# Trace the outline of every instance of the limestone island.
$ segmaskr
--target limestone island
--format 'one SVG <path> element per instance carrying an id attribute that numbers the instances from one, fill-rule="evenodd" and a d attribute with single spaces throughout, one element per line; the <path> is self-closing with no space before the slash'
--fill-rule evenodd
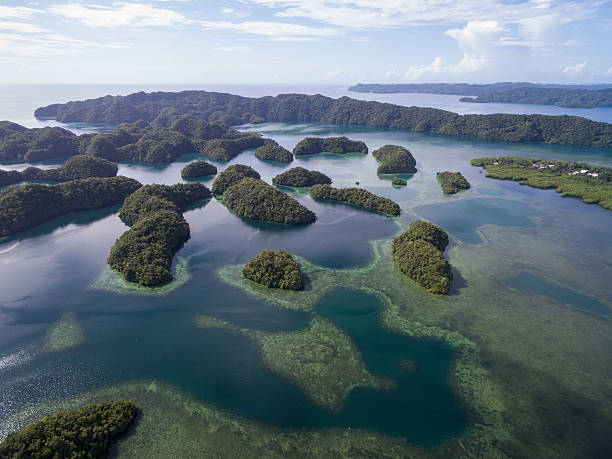
<path id="1" fill-rule="evenodd" d="M 298 265 L 293 258 L 290 253 L 280 250 L 272 250 L 268 249 L 261 252 L 246 263 L 242 271 L 243 276 L 252 281 L 270 288 L 274 288 L 286 290 L 304 290 L 304 282 L 302 274 Z"/>
<path id="2" fill-rule="evenodd" d="M 278 144 L 277 142 L 270 139 L 266 139 L 264 145 L 256 149 L 254 153 L 257 158 L 262 160 L 282 162 L 288 163 L 293 161 L 293 154 L 288 150 Z"/>
<path id="3" fill-rule="evenodd" d="M 223 195 L 224 204 L 231 210 L 239 216 L 254 220 L 293 225 L 311 223 L 316 220 L 316 215 L 293 198 L 275 187 L 255 178 L 245 178 L 235 184 L 230 186 Z"/>
<path id="4" fill-rule="evenodd" d="M 260 179 L 260 174 L 249 166 L 238 164 L 230 166 L 218 175 L 212 185 L 212 194 L 216 196 L 223 195 L 226 190 L 232 185 L 237 183 L 241 180 L 248 177 L 256 179 Z"/>
<path id="5" fill-rule="evenodd" d="M 397 177 L 395 178 L 393 178 L 392 182 L 391 182 L 394 187 L 402 187 L 407 185 L 407 181 L 404 179 Z"/>
<path id="6" fill-rule="evenodd" d="M 364 189 L 358 188 L 349 188 L 337 189 L 325 184 L 315 185 L 310 188 L 310 195 L 317 200 L 335 201 L 347 203 L 369 210 L 392 216 L 398 216 L 401 211 L 400 206 L 392 200 L 374 194 Z"/>
<path id="7" fill-rule="evenodd" d="M 470 163 L 475 166 L 483 166 L 487 172 L 487 177 L 505 180 L 517 181 L 521 184 L 543 189 L 549 189 L 553 188 L 564 197 L 575 197 L 580 198 L 586 203 L 597 203 L 608 210 L 612 210 L 612 168 L 576 162 L 556 161 L 516 157 L 475 158 Z"/>
<path id="8" fill-rule="evenodd" d="M 23 185 L 19 185 L 0 190 L 0 237 L 9 236 L 54 218 L 71 212 L 105 207 L 121 203 L 128 196 L 142 186 L 139 182 L 133 179 L 119 176 L 104 178 L 93 178 L 70 181 L 54 185 L 47 185 L 31 183 Z"/>
<path id="9" fill-rule="evenodd" d="M 300 167 L 296 167 L 283 172 L 272 179 L 273 184 L 276 185 L 290 187 L 309 187 L 318 184 L 331 184 L 332 180 L 324 174 L 318 171 L 312 170 L 313 171 Z"/>
<path id="10" fill-rule="evenodd" d="M 200 160 L 188 164 L 182 169 L 181 173 L 181 177 L 186 180 L 189 179 L 194 179 L 216 175 L 217 173 L 217 169 L 214 165 L 202 160 Z"/>
<path id="11" fill-rule="evenodd" d="M 0 121 L 0 163 L 19 162 L 38 162 L 48 159 L 75 155 L 79 153 L 79 137 L 67 130 L 59 127 L 50 127 L 30 129 L 8 121 Z"/>
<path id="12" fill-rule="evenodd" d="M 410 151 L 403 147 L 394 145 L 385 145 L 372 153 L 375 158 L 381 163 L 377 170 L 377 174 L 397 174 L 401 173 L 408 174 L 412 174 L 417 172 L 415 159 L 410 152 Z"/>
<path id="13" fill-rule="evenodd" d="M 437 177 L 441 184 L 442 189 L 445 194 L 455 194 L 462 190 L 466 190 L 470 188 L 470 184 L 460 172 L 455 172 L 446 171 L 437 173 Z"/>
<path id="14" fill-rule="evenodd" d="M 394 261 L 400 272 L 411 278 L 434 294 L 448 294 L 452 277 L 451 269 L 443 254 L 449 242 L 448 235 L 442 228 L 425 221 L 412 222 L 407 231 L 394 239 L 392 246 Z"/>
<path id="15" fill-rule="evenodd" d="M 368 153 L 368 149 L 365 143 L 360 141 L 351 140 L 344 136 L 340 137 L 322 138 L 308 137 L 300 141 L 295 147 L 293 151 L 294 155 L 296 156 L 314 155 L 322 153 L 344 154 L 351 153 L 361 153 L 366 154 Z"/>
<path id="16" fill-rule="evenodd" d="M 131 227 L 114 243 L 107 261 L 111 267 L 121 273 L 127 281 L 150 287 L 168 283 L 173 279 L 171 269 L 173 256 L 190 236 L 189 225 L 181 214 L 191 205 L 210 198 L 211 194 L 207 187 L 198 183 L 171 185 L 145 185 L 127 198 L 119 213 L 121 220 Z"/>
<path id="17" fill-rule="evenodd" d="M 109 447 L 114 440 L 127 430 L 128 426 L 134 421 L 137 411 L 136 405 L 131 400 L 117 400 L 87 405 L 77 409 L 63 411 L 47 416 L 17 432 L 10 433 L 0 445 L 0 457 L 5 458 L 103 458 L 107 456 Z"/>

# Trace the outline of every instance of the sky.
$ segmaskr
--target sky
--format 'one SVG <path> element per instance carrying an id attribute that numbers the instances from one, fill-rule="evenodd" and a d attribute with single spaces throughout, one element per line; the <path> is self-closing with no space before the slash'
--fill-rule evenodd
<path id="1" fill-rule="evenodd" d="M 77 1 L 71 0 L 31 1 L 0 1 L 0 83 L 156 83 L 179 84 L 201 83 L 220 84 L 331 84 L 378 83 L 528 81 L 546 83 L 612 83 L 612 1 L 520 0 L 220 0 Z"/>

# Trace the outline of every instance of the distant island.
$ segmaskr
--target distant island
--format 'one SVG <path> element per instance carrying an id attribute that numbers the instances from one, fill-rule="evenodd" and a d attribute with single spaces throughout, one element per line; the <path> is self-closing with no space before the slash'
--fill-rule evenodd
<path id="1" fill-rule="evenodd" d="M 417 172 L 416 165 L 416 161 L 410 152 L 410 151 L 403 147 L 394 145 L 385 145 L 372 153 L 375 158 L 382 163 L 377 170 L 377 174 L 412 174 Z"/>
<path id="2" fill-rule="evenodd" d="M 419 107 L 409 107 L 377 102 L 356 100 L 345 97 L 334 99 L 319 95 L 285 94 L 274 97 L 251 98 L 227 94 L 202 91 L 136 93 L 125 96 L 110 96 L 82 101 L 76 101 L 39 108 L 34 114 L 39 118 L 53 118 L 61 122 L 88 122 L 111 123 L 132 122 L 140 120 L 162 126 L 169 126 L 181 115 L 189 115 L 210 122 L 224 122 L 230 125 L 240 125 L 246 123 L 281 122 L 322 122 L 338 124 L 350 124 L 428 132 L 452 136 L 468 136 L 481 139 L 514 142 L 539 142 L 612 148 L 612 124 L 599 122 L 572 116 L 524 115 L 515 114 L 462 115 L 439 109 Z"/>
<path id="3" fill-rule="evenodd" d="M 317 184 L 331 184 L 332 180 L 326 175 L 318 171 L 314 170 L 311 171 L 301 167 L 295 167 L 284 172 L 276 176 L 272 179 L 272 184 L 289 187 L 310 187 Z"/>
<path id="4" fill-rule="evenodd" d="M 391 216 L 398 216 L 401 211 L 400 206 L 393 201 L 387 198 L 379 196 L 364 189 L 358 188 L 346 188 L 338 189 L 325 184 L 315 185 L 310 188 L 310 195 L 317 200 L 336 201 L 350 204 L 368 210 L 377 212 Z"/>
<path id="5" fill-rule="evenodd" d="M 612 88 L 592 90 L 586 89 L 564 88 L 530 87 L 521 87 L 500 91 L 482 93 L 475 98 L 464 97 L 459 100 L 463 102 L 484 103 L 514 103 L 548 105 L 554 105 L 562 107 L 582 108 L 608 107 L 612 106 Z"/>
<path id="6" fill-rule="evenodd" d="M 462 190 L 466 190 L 470 188 L 470 184 L 460 172 L 455 172 L 446 171 L 437 173 L 437 177 L 441 184 L 442 189 L 445 194 L 455 194 Z"/>
<path id="7" fill-rule="evenodd" d="M 250 280 L 270 288 L 274 288 L 288 290 L 304 290 L 304 282 L 303 277 L 298 265 L 293 258 L 290 253 L 280 250 L 264 250 L 247 262 L 242 271 L 244 277 Z"/>
<path id="8" fill-rule="evenodd" d="M 293 154 L 288 150 L 281 146 L 276 142 L 270 139 L 266 139 L 264 145 L 256 149 L 254 153 L 256 157 L 262 160 L 275 161 L 280 162 L 284 162 L 288 163 L 293 161 Z"/>
<path id="9" fill-rule="evenodd" d="M 580 198 L 587 203 L 597 203 L 608 210 L 612 210 L 612 168 L 601 166 L 590 165 L 585 163 L 536 159 L 517 157 L 496 157 L 494 158 L 479 158 L 471 160 L 471 164 L 475 166 L 483 166 L 487 172 L 487 177 L 517 181 L 521 184 L 544 189 L 554 188 L 565 197 L 569 196 Z"/>
<path id="10" fill-rule="evenodd" d="M 343 154 L 352 153 L 359 153 L 368 154 L 368 148 L 364 142 L 352 140 L 344 136 L 340 137 L 320 138 L 308 137 L 300 141 L 294 148 L 293 152 L 296 157 L 298 156 L 313 155 L 323 153 Z"/>

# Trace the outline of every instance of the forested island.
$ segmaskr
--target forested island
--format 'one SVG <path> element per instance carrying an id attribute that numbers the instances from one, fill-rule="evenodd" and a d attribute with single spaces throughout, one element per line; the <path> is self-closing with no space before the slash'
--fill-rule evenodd
<path id="1" fill-rule="evenodd" d="M 411 278 L 434 294 L 447 294 L 449 290 L 451 281 L 453 276 L 450 267 L 443 254 L 449 242 L 448 235 L 442 228 L 425 221 L 412 222 L 407 231 L 394 239 L 392 247 L 394 260 L 398 269 L 404 274 Z"/>
<path id="2" fill-rule="evenodd" d="M 0 445 L 0 457 L 5 458 L 105 458 L 111 443 L 125 431 L 135 418 L 137 410 L 136 405 L 131 400 L 118 400 L 86 405 L 77 409 L 63 411 L 47 416 L 18 432 L 10 433 Z"/>
<path id="3" fill-rule="evenodd" d="M 52 158 L 79 155 L 80 148 L 79 137 L 73 133 L 65 129 L 57 127 L 50 127 L 29 129 L 15 123 L 0 120 L 0 163 L 21 162 L 37 162 Z"/>
<path id="4" fill-rule="evenodd" d="M 323 153 L 343 154 L 352 153 L 359 153 L 368 154 L 368 148 L 364 142 L 352 140 L 344 136 L 340 137 L 320 138 L 308 137 L 300 141 L 294 148 L 293 152 L 296 157 L 298 156 L 313 155 Z"/>
<path id="5" fill-rule="evenodd" d="M 288 187 L 310 187 L 317 184 L 331 184 L 332 180 L 326 175 L 318 171 L 314 170 L 311 171 L 301 167 L 295 167 L 284 172 L 276 176 L 272 179 L 273 184 Z"/>
<path id="6" fill-rule="evenodd" d="M 248 177 L 256 179 L 260 179 L 260 174 L 249 166 L 240 164 L 236 164 L 228 167 L 217 176 L 212 186 L 212 194 L 216 196 L 223 195 L 230 186 L 237 183 L 243 179 Z"/>
<path id="7" fill-rule="evenodd" d="M 184 179 L 193 179 L 211 176 L 217 174 L 217 169 L 214 165 L 202 160 L 200 160 L 187 164 L 181 171 L 181 177 Z"/>
<path id="8" fill-rule="evenodd" d="M 382 197 L 360 188 L 347 188 L 337 189 L 325 184 L 315 185 L 310 188 L 310 195 L 317 200 L 337 201 L 354 205 L 358 207 L 392 216 L 398 216 L 401 211 L 400 206 L 392 200 Z"/>
<path id="9" fill-rule="evenodd" d="M 145 185 L 127 198 L 119 212 L 120 219 L 130 227 L 114 244 L 107 261 L 111 267 L 121 273 L 126 280 L 145 286 L 155 286 L 170 282 L 173 276 L 171 271 L 173 255 L 190 236 L 189 225 L 181 214 L 191 205 L 210 198 L 211 194 L 207 187 L 198 183 L 171 185 Z"/>
<path id="10" fill-rule="evenodd" d="M 264 145 L 256 149 L 254 153 L 257 158 L 264 160 L 282 162 L 288 163 L 293 161 L 293 153 L 281 146 L 276 142 L 270 139 L 266 139 Z"/>
<path id="11" fill-rule="evenodd" d="M 46 185 L 33 183 L 15 186 L 0 190 L 0 237 L 10 236 L 43 222 L 70 212 L 104 207 L 122 203 L 125 198 L 141 187 L 140 183 L 133 179 L 120 176 L 104 178 L 93 178 L 70 181 L 54 185 Z"/>
<path id="12" fill-rule="evenodd" d="M 437 173 L 437 177 L 441 184 L 442 189 L 445 194 L 455 194 L 462 190 L 466 190 L 470 188 L 470 184 L 460 172 L 455 172 L 446 171 Z"/>
<path id="13" fill-rule="evenodd" d="M 393 186 L 400 187 L 405 186 L 407 185 L 407 181 L 404 179 L 397 177 L 395 178 L 393 178 L 392 183 Z"/>
<path id="14" fill-rule="evenodd" d="M 406 173 L 411 174 L 417 172 L 416 165 L 416 161 L 410 152 L 410 151 L 403 147 L 394 145 L 385 145 L 372 153 L 375 158 L 381 163 L 377 170 L 377 174 L 391 174 Z"/>
<path id="15" fill-rule="evenodd" d="M 475 98 L 464 97 L 459 100 L 463 102 L 484 103 L 514 103 L 529 104 L 554 105 L 562 107 L 579 108 L 584 108 L 607 107 L 612 106 L 612 88 L 592 90 L 593 89 L 557 88 L 533 87 L 520 87 L 501 91 L 489 92 L 482 93 Z"/>
<path id="16" fill-rule="evenodd" d="M 304 289 L 304 282 L 302 274 L 298 265 L 293 258 L 290 253 L 280 250 L 264 250 L 247 262 L 242 271 L 244 277 L 250 280 L 270 288 L 299 291 Z"/>
<path id="17" fill-rule="evenodd" d="M 553 188 L 564 197 L 570 196 L 580 198 L 587 203 L 597 203 L 608 210 L 612 210 L 612 168 L 601 166 L 590 165 L 585 163 L 536 159 L 516 157 L 498 157 L 494 158 L 478 158 L 471 161 L 473 166 L 483 166 L 487 172 L 487 177 L 517 181 L 521 184 L 544 189 Z"/>
<path id="18" fill-rule="evenodd" d="M 592 121 L 584 118 L 572 116 L 524 115 L 517 114 L 462 115 L 439 109 L 420 107 L 408 107 L 379 102 L 355 100 L 345 97 L 334 99 L 319 95 L 285 94 L 274 97 L 250 98 L 228 94 L 202 91 L 136 93 L 125 96 L 108 96 L 95 99 L 56 104 L 37 109 L 35 115 L 40 118 L 53 118 L 61 122 L 89 122 L 110 123 L 133 122 L 140 120 L 168 127 L 180 115 L 191 115 L 207 121 L 222 121 L 231 125 L 268 122 L 322 122 L 338 124 L 350 124 L 428 132 L 452 136 L 469 136 L 481 139 L 514 142 L 540 142 L 612 148 L 612 124 Z"/>
<path id="19" fill-rule="evenodd" d="M 316 220 L 316 215 L 289 195 L 259 179 L 247 177 L 243 179 L 226 189 L 223 195 L 223 201 L 226 206 L 239 216 L 253 220 L 293 225 L 311 223 Z"/>

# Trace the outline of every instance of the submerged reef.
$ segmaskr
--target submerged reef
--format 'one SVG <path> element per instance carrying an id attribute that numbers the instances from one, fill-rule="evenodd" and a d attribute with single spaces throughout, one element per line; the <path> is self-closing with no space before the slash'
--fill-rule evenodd
<path id="1" fill-rule="evenodd" d="M 202 160 L 200 160 L 188 164 L 182 169 L 181 174 L 182 179 L 193 179 L 215 175 L 217 174 L 217 169 L 214 165 Z"/>
<path id="2" fill-rule="evenodd" d="M 262 221 L 292 225 L 312 223 L 316 220 L 316 215 L 293 198 L 275 187 L 255 178 L 245 178 L 237 183 L 230 186 L 223 195 L 223 203 L 231 210 L 241 217 Z"/>
<path id="3" fill-rule="evenodd" d="M 244 277 L 267 287 L 289 290 L 304 290 L 304 282 L 303 277 L 298 265 L 293 258 L 290 253 L 280 250 L 264 250 L 247 262 L 242 272 Z"/>
<path id="4" fill-rule="evenodd" d="M 352 153 L 359 153 L 368 154 L 368 148 L 364 142 L 352 140 L 342 136 L 343 137 L 320 138 L 312 137 L 308 137 L 300 141 L 295 147 L 293 151 L 295 156 L 313 155 L 323 153 L 343 154 Z"/>
<path id="5" fill-rule="evenodd" d="M 78 321 L 75 313 L 66 313 L 49 330 L 45 338 L 44 351 L 47 352 L 57 352 L 66 350 L 85 342 L 85 336 L 83 330 Z"/>
<path id="6" fill-rule="evenodd" d="M 262 160 L 266 160 L 273 161 L 289 163 L 289 162 L 293 161 L 293 154 L 288 150 L 278 144 L 277 142 L 270 139 L 266 139 L 264 145 L 256 149 L 254 153 L 256 157 Z"/>
<path id="7" fill-rule="evenodd" d="M 137 409 L 133 401 L 127 400 L 119 400 L 87 405 L 77 409 L 64 411 L 48 416 L 18 432 L 11 433 L 0 445 L 0 457 L 7 458 L 102 458 L 106 457 L 109 446 L 115 439 L 125 431 L 135 418 Z"/>
<path id="8" fill-rule="evenodd" d="M 0 190 L 0 236 L 10 236 L 40 223 L 70 212 L 105 207 L 120 203 L 129 195 L 141 187 L 140 183 L 133 179 L 120 176 L 105 178 L 93 178 L 69 181 L 55 185 L 27 184 Z"/>
<path id="9" fill-rule="evenodd" d="M 211 194 L 207 187 L 198 183 L 163 185 L 146 185 L 128 197 L 120 210 L 119 215 L 123 222 L 131 226 L 113 245 L 108 260 L 110 266 L 121 273 L 127 281 L 137 283 L 143 286 L 153 286 L 169 283 L 172 279 L 171 265 L 174 254 L 190 236 L 189 226 L 181 213 L 191 205 L 210 198 Z"/>
<path id="10" fill-rule="evenodd" d="M 439 227 L 430 223 L 421 221 L 411 223 L 409 230 L 397 237 L 393 241 L 393 256 L 398 269 L 403 273 L 433 293 L 438 294 L 447 294 L 450 288 L 450 284 L 453 277 L 448 263 L 442 254 L 449 242 L 447 233 Z"/>
<path id="11" fill-rule="evenodd" d="M 374 194 L 364 189 L 358 188 L 348 188 L 338 189 L 325 184 L 320 185 L 315 185 L 310 188 L 310 195 L 317 200 L 323 200 L 343 202 L 351 204 L 369 210 L 392 216 L 398 216 L 401 211 L 400 206 L 392 200 Z"/>
<path id="12" fill-rule="evenodd" d="M 522 185 L 545 189 L 553 188 L 564 197 L 576 197 L 587 203 L 597 203 L 608 210 L 612 210 L 612 168 L 576 162 L 556 161 L 515 157 L 497 157 L 472 159 L 471 164 L 475 166 L 483 166 L 487 172 L 487 177 L 505 180 L 517 181 Z"/>
<path id="13" fill-rule="evenodd" d="M 318 171 L 312 170 L 313 171 L 300 167 L 295 167 L 275 176 L 272 180 L 273 184 L 288 187 L 309 187 L 318 184 L 331 184 L 332 180 L 324 174 Z"/>
<path id="14" fill-rule="evenodd" d="M 445 194 L 455 194 L 462 190 L 466 190 L 470 188 L 470 184 L 460 172 L 455 172 L 446 171 L 437 173 L 437 177 L 441 184 L 442 189 Z"/>
<path id="15" fill-rule="evenodd" d="M 260 179 L 260 174 L 249 166 L 238 164 L 230 166 L 219 174 L 216 178 L 212 186 L 212 194 L 216 196 L 223 195 L 227 188 L 245 178 L 250 177 L 256 179 Z"/>
<path id="16" fill-rule="evenodd" d="M 386 145 L 372 152 L 372 154 L 381 163 L 377 170 L 377 174 L 390 174 L 407 173 L 412 174 L 417 172 L 416 165 L 416 161 L 410 152 L 410 151 L 403 147 L 395 145 Z"/>

